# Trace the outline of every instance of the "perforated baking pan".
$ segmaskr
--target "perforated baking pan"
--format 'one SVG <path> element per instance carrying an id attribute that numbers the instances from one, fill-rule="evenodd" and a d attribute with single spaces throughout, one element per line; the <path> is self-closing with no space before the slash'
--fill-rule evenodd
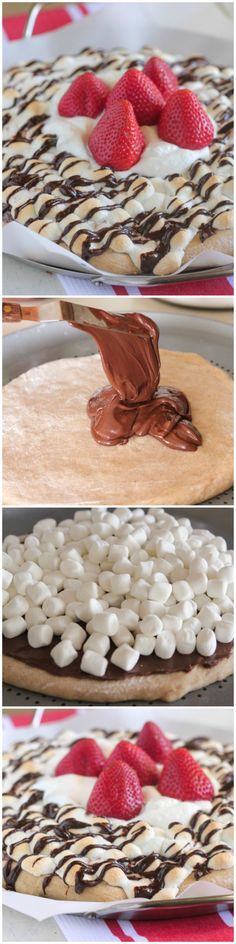
<path id="1" fill-rule="evenodd" d="M 191 508 L 178 506 L 170 510 L 177 517 L 188 516 L 195 527 L 205 527 L 223 536 L 229 547 L 233 547 L 233 509 L 200 507 Z M 180 700 L 171 703 L 171 707 L 178 706 L 233 706 L 233 676 L 230 677 L 183 696 Z M 30 692 L 25 689 L 19 689 L 6 683 L 3 687 L 3 703 L 5 707 L 13 705 L 18 707 L 25 706 L 71 706 L 71 701 L 59 698 Z M 38 519 L 44 515 L 44 508 L 4 508 L 3 513 L 3 536 L 12 533 L 22 535 L 30 532 Z M 47 506 L 47 515 L 54 518 L 58 521 L 65 517 L 65 508 Z M 67 515 L 72 516 L 77 508 L 66 506 Z M 129 706 L 146 705 L 146 703 L 141 701 L 129 702 Z M 151 703 L 157 706 L 165 704 L 162 700 Z"/>

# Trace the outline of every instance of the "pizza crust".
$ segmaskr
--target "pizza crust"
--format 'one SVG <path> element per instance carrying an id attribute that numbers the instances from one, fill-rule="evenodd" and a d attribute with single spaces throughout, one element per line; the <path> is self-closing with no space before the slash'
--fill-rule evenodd
<path id="1" fill-rule="evenodd" d="M 182 259 L 181 268 L 197 258 L 202 252 L 219 252 L 232 257 L 232 265 L 233 263 L 233 230 L 225 230 L 215 234 L 202 242 L 197 234 L 187 246 Z M 91 256 L 90 263 L 101 272 L 107 272 L 122 275 L 143 275 L 140 272 L 140 267 L 136 266 L 130 257 L 125 253 L 118 253 L 111 249 L 105 252 L 95 256 Z M 159 278 L 171 276 L 174 281 L 174 275 L 177 275 L 179 270 L 172 266 L 170 272 L 170 261 L 168 255 L 158 262 L 158 274 L 156 275 L 157 285 Z M 204 269 L 202 269 L 202 278 L 204 278 Z M 151 277 L 155 276 L 155 272 L 153 272 Z M 65 244 L 64 248 L 69 249 Z"/>
<path id="2" fill-rule="evenodd" d="M 3 676 L 6 683 L 35 692 L 39 692 L 45 695 L 60 697 L 64 699 L 81 702 L 100 703 L 117 703 L 136 699 L 148 702 L 158 700 L 166 702 L 176 701 L 189 692 L 199 689 L 228 677 L 233 673 L 234 665 L 233 651 L 228 658 L 223 658 L 215 665 L 208 668 L 202 665 L 195 665 L 190 672 L 178 672 L 138 676 L 124 673 L 124 678 L 117 681 L 85 677 L 76 679 L 68 674 L 67 678 L 37 669 L 21 661 L 8 656 L 3 656 Z"/>
<path id="3" fill-rule="evenodd" d="M 229 488 L 233 481 L 233 461 L 232 380 L 226 373 L 198 355 L 162 350 L 161 384 L 182 389 L 191 403 L 193 423 L 202 434 L 203 445 L 194 453 L 173 451 L 150 436 L 131 438 L 126 445 L 111 447 L 98 445 L 92 437 L 87 412 L 87 402 L 97 388 L 103 387 L 106 382 L 99 355 L 61 360 L 43 364 L 21 375 L 6 386 L 3 391 L 4 473 L 3 502 L 9 505 L 87 503 L 112 505 L 158 504 L 168 505 L 201 503 Z"/>

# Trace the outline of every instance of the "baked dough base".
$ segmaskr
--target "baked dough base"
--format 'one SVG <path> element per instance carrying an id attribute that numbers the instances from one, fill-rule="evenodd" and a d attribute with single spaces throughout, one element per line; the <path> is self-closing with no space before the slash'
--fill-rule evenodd
<path id="1" fill-rule="evenodd" d="M 124 900 L 128 900 L 122 888 L 117 886 L 110 886 L 104 880 L 90 888 L 87 885 L 83 892 L 77 894 L 72 886 L 67 885 L 58 875 L 54 875 L 51 879 L 47 888 L 43 891 L 43 877 L 30 874 L 25 871 L 21 871 L 15 883 L 15 892 L 58 900 L 73 901 L 110 902 Z M 233 889 L 233 873 L 232 869 L 212 871 L 207 874 L 207 881 L 223 887 Z M 176 899 L 169 899 L 168 884 L 158 894 L 154 899 L 147 899 L 146 902 L 155 905 L 155 901 L 169 901 L 171 906 Z M 180 892 L 193 883 L 194 879 L 192 875 L 181 884 L 179 891 Z M 6 887 L 4 880 L 3 881 L 3 887 Z M 137 905 L 139 900 L 137 897 Z"/>
<path id="2" fill-rule="evenodd" d="M 92 437 L 87 412 L 87 402 L 97 388 L 101 388 L 106 382 L 99 355 L 77 358 L 69 358 L 43 364 L 21 375 L 6 386 L 3 391 L 4 471 L 3 503 L 10 505 L 85 503 L 115 505 L 158 504 L 179 505 L 201 503 L 229 488 L 233 481 L 233 461 L 232 380 L 227 374 L 197 354 L 161 350 L 161 384 L 182 389 L 191 403 L 193 423 L 202 434 L 203 444 L 195 453 L 174 451 L 151 437 L 134 437 L 125 445 L 110 447 L 98 445 Z"/>
<path id="3" fill-rule="evenodd" d="M 232 257 L 232 265 L 233 263 L 233 230 L 228 230 L 216 233 L 203 242 L 197 234 L 186 248 L 182 261 L 181 268 L 185 265 L 198 257 L 202 252 L 219 252 Z M 143 275 L 139 267 L 135 265 L 131 258 L 125 253 L 119 253 L 111 249 L 103 253 L 91 257 L 89 261 L 93 266 L 103 272 L 107 272 L 121 275 Z M 157 285 L 159 278 L 171 276 L 172 280 L 179 270 L 170 265 L 169 253 L 163 259 L 158 262 L 158 273 L 156 276 Z M 68 251 L 68 247 L 65 243 L 64 248 Z M 204 268 L 201 275 L 204 279 Z M 150 275 L 155 277 L 155 271 Z"/>
<path id="4" fill-rule="evenodd" d="M 202 665 L 195 665 L 190 672 L 178 672 L 138 676 L 124 673 L 124 679 L 115 681 L 86 677 L 77 679 L 69 675 L 69 667 L 67 678 L 37 669 L 21 661 L 8 656 L 3 656 L 3 675 L 6 683 L 32 691 L 73 701 L 95 703 L 117 703 L 136 699 L 145 701 L 149 703 L 156 700 L 167 702 L 176 701 L 189 692 L 206 686 L 226 678 L 233 673 L 234 665 L 233 650 L 229 657 L 220 660 L 216 665 L 209 668 Z"/>

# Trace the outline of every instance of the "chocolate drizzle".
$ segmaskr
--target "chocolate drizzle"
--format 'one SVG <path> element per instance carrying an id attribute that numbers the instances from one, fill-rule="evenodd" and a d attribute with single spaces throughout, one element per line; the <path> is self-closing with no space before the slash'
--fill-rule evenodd
<path id="1" fill-rule="evenodd" d="M 202 442 L 200 432 L 192 425 L 190 405 L 185 395 L 178 390 L 159 386 L 160 374 L 160 358 L 158 344 L 159 330 L 152 320 L 141 314 L 121 316 L 90 308 L 93 316 L 93 322 L 80 320 L 72 325 L 92 335 L 98 345 L 104 370 L 112 385 L 99 391 L 88 401 L 88 413 L 91 419 L 91 429 L 94 437 L 98 443 L 109 446 L 127 443 L 132 436 L 143 436 L 149 434 L 174 450 L 195 451 Z"/>

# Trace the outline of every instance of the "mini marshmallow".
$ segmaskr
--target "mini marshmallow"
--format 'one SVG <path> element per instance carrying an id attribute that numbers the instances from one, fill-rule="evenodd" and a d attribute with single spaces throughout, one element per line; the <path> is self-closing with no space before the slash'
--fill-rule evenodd
<path id="1" fill-rule="evenodd" d="M 182 602 L 186 600 L 190 600 L 194 598 L 194 593 L 192 587 L 187 581 L 183 580 L 173 582 L 172 589 L 174 595 L 177 602 Z"/>
<path id="2" fill-rule="evenodd" d="M 153 614 L 145 618 L 139 622 L 138 627 L 140 633 L 146 636 L 151 637 L 159 635 L 162 631 L 163 625 L 162 621 L 157 615 Z"/>
<path id="3" fill-rule="evenodd" d="M 17 594 L 3 607 L 3 614 L 4 618 L 8 619 L 14 618 L 20 616 L 24 616 L 28 610 L 29 604 L 25 597 Z"/>
<path id="4" fill-rule="evenodd" d="M 219 579 L 214 579 L 208 580 L 207 589 L 207 595 L 212 598 L 218 598 L 223 599 L 226 593 L 227 589 L 227 580 L 223 580 Z"/>
<path id="5" fill-rule="evenodd" d="M 54 661 L 59 668 L 63 668 L 67 666 L 73 662 L 77 656 L 77 652 L 72 643 L 70 639 L 64 639 L 57 644 L 51 651 L 51 655 Z"/>
<path id="6" fill-rule="evenodd" d="M 108 664 L 108 660 L 98 653 L 98 652 L 88 648 L 83 654 L 80 666 L 81 671 L 98 677 L 104 677 Z"/>
<path id="7" fill-rule="evenodd" d="M 215 635 L 218 642 L 225 643 L 229 643 L 233 640 L 234 636 L 234 627 L 233 623 L 226 622 L 224 618 L 220 621 L 216 623 Z"/>
<path id="8" fill-rule="evenodd" d="M 27 611 L 25 615 L 26 625 L 28 630 L 32 625 L 43 624 L 46 620 L 46 615 L 45 615 L 40 607 L 32 606 Z"/>
<path id="9" fill-rule="evenodd" d="M 43 552 L 45 553 L 41 553 L 38 559 L 39 566 L 44 570 L 57 570 L 59 566 L 59 556 L 54 552 Z"/>
<path id="10" fill-rule="evenodd" d="M 174 615 L 181 616 L 183 621 L 190 618 L 196 614 L 197 608 L 196 604 L 194 600 L 186 600 L 180 603 L 176 603 L 176 606 L 171 606 L 168 612 L 168 615 Z"/>
<path id="11" fill-rule="evenodd" d="M 159 582 L 156 582 L 149 588 L 148 599 L 162 604 L 166 603 L 172 591 L 172 586 L 168 582 L 163 580 Z"/>
<path id="12" fill-rule="evenodd" d="M 129 573 L 123 573 L 121 574 L 114 574 L 111 579 L 111 589 L 110 587 L 112 593 L 125 594 L 129 592 L 131 587 L 131 578 Z"/>
<path id="13" fill-rule="evenodd" d="M 64 615 L 62 616 L 58 616 L 50 618 L 50 624 L 52 628 L 55 635 L 60 635 L 64 634 L 65 630 L 67 629 L 67 627 L 71 621 L 69 616 Z"/>
<path id="14" fill-rule="evenodd" d="M 162 620 L 163 629 L 170 630 L 175 633 L 176 632 L 177 632 L 181 629 L 182 625 L 182 618 L 179 616 L 170 616 L 167 612 L 167 615 L 163 615 Z"/>
<path id="15" fill-rule="evenodd" d="M 111 657 L 111 662 L 115 665 L 128 672 L 132 670 L 138 661 L 139 657 L 139 652 L 130 647 L 128 644 L 124 643 L 115 650 Z"/>
<path id="16" fill-rule="evenodd" d="M 4 607 L 9 600 L 10 599 L 10 595 L 8 591 L 4 590 L 2 590 L 2 606 Z"/>
<path id="17" fill-rule="evenodd" d="M 134 638 L 132 634 L 127 628 L 127 627 L 120 625 L 120 627 L 113 637 L 112 636 L 112 640 L 117 647 L 122 645 L 124 643 L 128 643 L 131 647 L 134 643 Z"/>
<path id="18" fill-rule="evenodd" d="M 131 561 L 127 560 L 121 561 L 123 560 L 119 560 L 119 561 L 113 563 L 113 573 L 116 574 L 128 574 L 133 577 L 134 567 L 134 566 Z"/>
<path id="19" fill-rule="evenodd" d="M 140 600 L 135 600 L 134 597 L 126 597 L 126 599 L 122 601 L 121 606 L 121 612 L 124 610 L 132 610 L 138 617 L 139 615 Z"/>
<path id="20" fill-rule="evenodd" d="M 64 580 L 63 575 L 58 571 L 54 571 L 56 572 L 45 572 L 44 575 L 44 581 L 50 588 L 54 588 L 58 592 L 63 589 L 64 585 Z"/>
<path id="21" fill-rule="evenodd" d="M 204 605 L 200 610 L 198 614 L 199 619 L 203 628 L 207 628 L 212 629 L 215 627 L 216 623 L 220 618 L 220 614 L 216 605 L 212 603 L 207 604 L 209 605 Z"/>
<path id="22" fill-rule="evenodd" d="M 112 571 L 104 571 L 99 575 L 98 580 L 98 582 L 104 591 L 109 592 L 113 592 L 112 589 L 112 582 L 111 584 L 114 575 Z"/>
<path id="23" fill-rule="evenodd" d="M 216 647 L 216 637 L 214 632 L 209 628 L 203 628 L 199 633 L 196 639 L 196 646 L 197 650 L 202 656 L 209 657 L 213 655 L 215 651 Z"/>
<path id="24" fill-rule="evenodd" d="M 29 585 L 33 583 L 33 579 L 31 573 L 26 573 L 28 572 L 23 573 L 19 571 L 18 573 L 14 575 L 13 580 L 14 587 L 16 588 L 16 592 L 22 595 L 27 595 L 27 590 Z"/>
<path id="25" fill-rule="evenodd" d="M 70 639 L 75 649 L 78 651 L 81 649 L 86 639 L 86 633 L 84 629 L 78 624 L 73 622 L 69 622 L 67 626 L 63 632 L 62 640 L 66 639 Z"/>
<path id="26" fill-rule="evenodd" d="M 108 562 L 113 563 L 113 562 L 117 562 L 119 560 L 123 560 L 128 558 L 128 547 L 124 545 L 116 544 L 114 544 L 110 546 L 108 558 Z"/>
<path id="27" fill-rule="evenodd" d="M 13 576 L 11 572 L 4 569 L 2 571 L 2 586 L 4 590 L 7 590 L 10 585 L 11 585 L 13 578 Z"/>
<path id="28" fill-rule="evenodd" d="M 60 565 L 60 569 L 64 575 L 64 576 L 72 578 L 77 578 L 82 576 L 84 572 L 83 566 L 79 560 L 73 560 L 73 558 L 66 558 L 61 561 Z"/>
<path id="29" fill-rule="evenodd" d="M 198 635 L 198 634 L 201 629 L 201 623 L 199 618 L 197 617 L 191 617 L 191 618 L 183 622 L 182 627 L 183 625 L 183 629 L 188 630 L 192 630 L 190 631 L 194 632 L 195 636 Z"/>
<path id="30" fill-rule="evenodd" d="M 173 632 L 167 630 L 163 630 L 163 632 L 157 638 L 155 648 L 155 654 L 160 658 L 164 659 L 168 659 L 172 657 L 175 651 L 176 647 L 176 640 L 175 636 Z"/>
<path id="31" fill-rule="evenodd" d="M 105 541 L 101 540 L 95 540 L 91 545 L 89 552 L 89 560 L 93 563 L 98 564 L 105 560 L 108 554 L 109 550 L 109 543 Z"/>
<path id="32" fill-rule="evenodd" d="M 205 592 L 207 588 L 207 577 L 205 573 L 200 573 L 195 572 L 195 574 L 189 575 L 188 580 L 189 584 L 192 589 L 194 595 L 196 594 L 200 594 Z"/>
<path id="33" fill-rule="evenodd" d="M 141 633 L 138 633 L 135 639 L 134 650 L 137 650 L 141 655 L 148 656 L 152 654 L 154 650 L 155 646 L 155 638 L 146 636 Z"/>
<path id="34" fill-rule="evenodd" d="M 87 624 L 86 628 L 88 633 L 101 633 L 109 636 L 113 636 L 119 631 L 120 625 L 116 614 L 112 613 L 108 610 L 102 614 L 98 614 L 93 617 Z"/>
<path id="35" fill-rule="evenodd" d="M 132 630 L 136 628 L 138 624 L 139 620 L 138 612 L 137 614 L 133 609 L 123 608 L 118 610 L 116 614 L 120 625 L 124 626 L 128 629 Z"/>
<path id="36" fill-rule="evenodd" d="M 42 569 L 36 562 L 32 561 L 27 561 L 19 568 L 19 573 L 24 573 L 31 574 L 31 575 L 33 582 L 35 582 L 40 581 L 43 575 L 43 573 Z"/>
<path id="37" fill-rule="evenodd" d="M 145 580 L 141 578 L 141 579 L 132 582 L 131 589 L 131 594 L 132 596 L 140 601 L 143 601 L 147 599 L 149 590 L 150 590 L 150 584 Z"/>
<path id="38" fill-rule="evenodd" d="M 83 603 L 73 602 L 66 605 L 66 615 L 69 615 L 71 619 L 75 618 L 87 622 L 93 618 L 97 614 L 103 613 L 103 607 L 100 601 L 92 598 L 87 603 Z"/>
<path id="39" fill-rule="evenodd" d="M 110 646 L 110 641 L 109 637 L 101 634 L 93 634 L 89 636 L 85 643 L 83 647 L 84 652 L 90 649 L 98 653 L 104 657 L 108 653 Z"/>
<path id="40" fill-rule="evenodd" d="M 157 557 L 156 561 L 153 562 L 153 572 L 156 573 L 161 573 L 167 576 L 172 572 L 172 562 L 167 559 L 159 557 Z M 172 557 L 174 556 L 172 555 L 168 555 Z M 176 556 L 175 558 L 175 563 L 176 561 Z"/>
<path id="41" fill-rule="evenodd" d="M 142 577 L 147 582 L 152 575 L 152 574 L 154 566 L 154 562 L 151 560 L 147 560 L 149 561 L 143 561 L 138 563 L 134 568 L 133 577 L 134 575 L 134 580 L 138 580 Z"/>
<path id="42" fill-rule="evenodd" d="M 37 582 L 29 585 L 27 591 L 27 595 L 33 603 L 37 606 L 42 604 L 47 598 L 51 596 L 51 592 L 49 587 L 42 580 Z"/>
<path id="43" fill-rule="evenodd" d="M 187 629 L 183 626 L 180 630 L 176 635 L 176 647 L 178 652 L 182 654 L 191 654 L 195 649 L 196 642 L 196 638 L 195 634 L 192 629 Z"/>
<path id="44" fill-rule="evenodd" d="M 101 590 L 97 583 L 93 581 L 88 580 L 87 582 L 80 583 L 76 590 L 76 599 L 80 602 L 86 602 L 92 598 L 96 599 L 100 596 Z"/>
<path id="45" fill-rule="evenodd" d="M 33 527 L 33 533 L 40 538 L 41 538 L 41 536 L 46 530 L 50 531 L 55 527 L 57 526 L 56 520 L 52 518 L 46 518 L 44 519 L 40 519 Z"/>
<path id="46" fill-rule="evenodd" d="M 139 614 L 142 619 L 154 614 L 161 618 L 166 613 L 166 609 L 164 605 L 153 600 L 148 600 L 140 603 L 139 610 Z"/>
<path id="47" fill-rule="evenodd" d="M 28 630 L 28 641 L 30 646 L 34 648 L 39 648 L 48 645 L 52 642 L 53 636 L 53 630 L 49 623 L 43 623 L 45 624 L 35 625 Z"/>
<path id="48" fill-rule="evenodd" d="M 42 607 L 43 611 L 48 618 L 63 615 L 65 614 L 65 602 L 57 597 L 51 596 L 44 601 Z"/>
<path id="49" fill-rule="evenodd" d="M 25 631 L 26 627 L 26 623 L 22 616 L 18 616 L 18 617 L 6 619 L 3 623 L 3 635 L 7 638 L 13 638 L 20 635 Z"/>

